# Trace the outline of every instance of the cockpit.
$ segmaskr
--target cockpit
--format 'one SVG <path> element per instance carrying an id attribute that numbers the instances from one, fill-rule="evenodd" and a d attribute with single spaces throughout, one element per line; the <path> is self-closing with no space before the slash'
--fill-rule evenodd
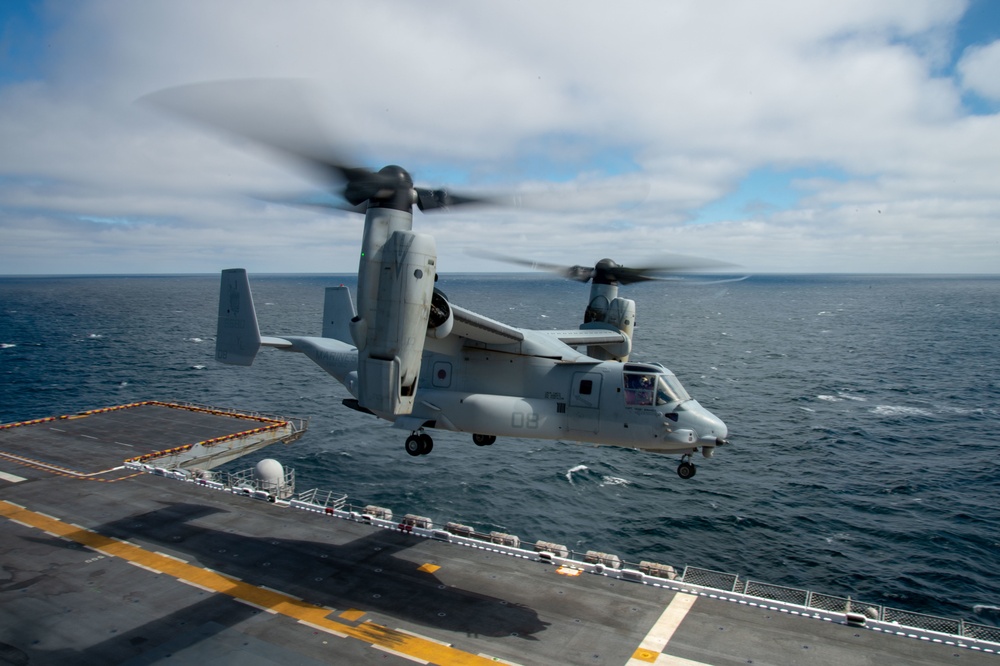
<path id="1" fill-rule="evenodd" d="M 624 367 L 623 376 L 623 382 L 625 394 L 625 401 L 627 406 L 656 406 L 684 402 L 691 399 L 690 396 L 673 373 L 660 365 L 627 363 Z"/>

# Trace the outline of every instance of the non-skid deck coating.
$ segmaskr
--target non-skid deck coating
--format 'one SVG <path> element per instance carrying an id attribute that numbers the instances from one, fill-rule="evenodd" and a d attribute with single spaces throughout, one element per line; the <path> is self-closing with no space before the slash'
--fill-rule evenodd
<path id="1" fill-rule="evenodd" d="M 254 431 L 280 427 L 283 423 L 276 420 L 233 412 L 150 401 L 94 410 L 84 413 L 2 425 L 0 429 L 0 462 L 5 460 L 18 464 L 31 464 L 55 473 L 110 482 L 133 474 L 121 468 L 126 459 L 146 459 L 153 462 L 171 453 L 200 443 L 237 437 Z"/>
<path id="2" fill-rule="evenodd" d="M 591 574 L 568 575 L 553 566 L 288 508 L 145 473 L 105 485 L 0 458 L 0 471 L 19 481 L 0 478 L 0 663 L 142 664 L 203 662 L 252 664 L 391 663 L 469 664 L 507 662 L 526 664 L 998 664 L 1000 656 L 949 645 L 936 644 Z M 57 447 L 72 460 L 65 436 L 55 433 L 33 441 L 37 458 L 51 460 L 47 447 Z M 74 446 L 113 448 L 114 426 L 92 439 L 76 438 Z"/>

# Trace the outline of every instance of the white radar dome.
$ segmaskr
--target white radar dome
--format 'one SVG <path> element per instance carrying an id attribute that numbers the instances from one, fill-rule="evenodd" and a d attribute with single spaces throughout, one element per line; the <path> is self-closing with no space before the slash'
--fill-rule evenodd
<path id="1" fill-rule="evenodd" d="M 280 487 L 284 482 L 285 476 L 283 466 L 277 460 L 271 459 L 263 459 L 257 463 L 254 471 L 254 475 L 257 480 L 273 487 Z"/>

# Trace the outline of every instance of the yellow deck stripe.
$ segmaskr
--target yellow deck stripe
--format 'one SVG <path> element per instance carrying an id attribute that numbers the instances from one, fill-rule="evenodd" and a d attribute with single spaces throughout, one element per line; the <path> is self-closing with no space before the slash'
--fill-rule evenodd
<path id="1" fill-rule="evenodd" d="M 418 659 L 441 665 L 494 664 L 494 660 L 469 653 L 436 642 L 411 635 L 370 622 L 354 626 L 328 619 L 329 609 L 314 605 L 280 592 L 255 586 L 232 577 L 149 551 L 133 544 L 122 542 L 41 514 L 0 499 L 0 516 L 56 535 L 99 551 L 165 574 L 206 589 L 221 593 L 276 613 Z"/>

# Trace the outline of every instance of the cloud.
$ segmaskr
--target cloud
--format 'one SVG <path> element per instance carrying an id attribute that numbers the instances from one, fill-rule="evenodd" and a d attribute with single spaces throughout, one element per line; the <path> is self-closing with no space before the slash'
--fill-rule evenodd
<path id="1" fill-rule="evenodd" d="M 997 45 L 954 44 L 965 3 L 940 1 L 809 3 L 673 2 L 469 4 L 455 1 L 426 6 L 385 0 L 360 3 L 269 2 L 248 0 L 239 7 L 186 0 L 90 0 L 47 6 L 38 21 L 16 20 L 41 32 L 6 50 L 18 76 L 0 81 L 0 272 L 206 272 L 237 264 L 261 271 L 354 271 L 361 219 L 262 203 L 247 194 L 308 190 L 314 181 L 246 140 L 210 132 L 134 103 L 138 97 L 172 85 L 224 79 L 289 77 L 307 81 L 323 136 L 368 167 L 402 163 L 423 184 L 544 193 L 544 205 L 419 216 L 415 228 L 436 234 L 442 270 L 482 270 L 463 250 L 472 243 L 508 248 L 539 260 L 573 264 L 610 256 L 626 263 L 660 248 L 737 262 L 750 271 L 838 271 L 995 272 L 1000 262 L 1000 191 L 992 175 L 1000 171 L 1000 116 L 967 107 L 968 92 L 996 101 Z M 308 143 L 316 131 L 291 120 L 286 125 Z M 295 100 L 277 95 L 275 109 Z"/>
<path id="2" fill-rule="evenodd" d="M 1000 39 L 984 46 L 975 45 L 966 50 L 958 64 L 958 69 L 961 75 L 963 87 L 968 90 L 982 96 L 995 101 L 1000 101 L 1000 78 L 997 74 L 1000 70 Z"/>

